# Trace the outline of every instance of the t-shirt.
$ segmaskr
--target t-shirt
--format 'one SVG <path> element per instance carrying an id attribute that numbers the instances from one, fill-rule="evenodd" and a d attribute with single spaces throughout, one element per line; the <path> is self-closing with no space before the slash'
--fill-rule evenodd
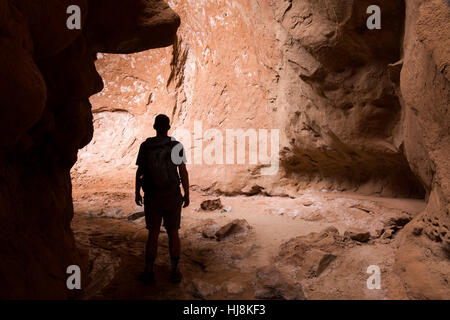
<path id="1" fill-rule="evenodd" d="M 187 162 L 185 155 L 184 148 L 182 144 L 173 138 L 168 136 L 160 137 L 157 136 L 149 138 L 141 144 L 138 155 L 136 163 L 137 166 L 143 166 L 145 162 L 145 155 L 148 149 L 153 147 L 151 146 L 157 144 L 167 141 L 172 141 L 172 150 L 175 150 L 175 153 L 172 154 L 175 155 L 174 164 L 178 166 L 182 164 Z M 179 150 L 178 156 L 176 153 L 176 150 Z"/>
<path id="2" fill-rule="evenodd" d="M 170 137 L 166 136 L 167 137 L 153 137 L 148 139 L 143 143 L 141 145 L 136 163 L 143 171 L 143 180 L 140 182 L 145 194 L 149 193 L 154 196 L 165 194 L 180 194 L 180 178 L 178 172 L 177 167 L 186 161 L 183 145 L 181 143 Z M 156 167 L 149 167 L 149 161 L 159 161 L 155 158 L 153 158 L 153 148 L 161 147 L 162 145 L 170 147 L 169 153 L 170 159 L 167 161 L 173 161 L 166 164 L 168 171 L 160 170 L 166 166 L 160 162 Z M 147 160 L 148 155 L 152 155 L 152 160 Z"/>

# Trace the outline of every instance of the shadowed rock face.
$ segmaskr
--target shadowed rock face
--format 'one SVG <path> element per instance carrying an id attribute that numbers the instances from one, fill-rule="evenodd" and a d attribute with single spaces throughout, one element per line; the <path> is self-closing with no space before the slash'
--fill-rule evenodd
<path id="1" fill-rule="evenodd" d="M 77 160 L 77 150 L 90 143 L 93 133 L 91 106 L 87 98 L 103 89 L 103 83 L 93 64 L 98 51 L 126 53 L 171 45 L 180 22 L 179 16 L 163 1 L 152 0 L 112 1 L 78 0 L 0 0 L 0 67 L 2 74 L 0 82 L 0 211 L 0 298 L 63 298 L 69 295 L 66 285 L 66 269 L 69 265 L 76 264 L 84 268 L 85 259 L 75 247 L 70 223 L 73 213 L 70 176 L 69 170 Z M 77 5 L 81 8 L 82 30 L 70 30 L 66 27 L 67 9 L 69 5 Z"/>
<path id="2" fill-rule="evenodd" d="M 392 76 L 396 68 L 401 69 L 401 51 L 405 10 L 403 1 L 296 1 L 284 1 L 278 8 L 277 19 L 286 31 L 285 52 L 285 73 L 289 80 L 283 83 L 289 93 L 301 87 L 303 95 L 289 94 L 284 96 L 288 103 L 284 110 L 289 121 L 285 126 L 288 144 L 282 152 L 283 165 L 292 176 L 308 174 L 313 178 L 337 180 L 334 187 L 340 190 L 351 188 L 351 184 L 359 186 L 360 191 L 372 190 L 384 195 L 423 197 L 423 189 L 409 168 L 403 152 L 401 125 L 402 109 L 399 97 L 399 79 Z M 366 10 L 372 3 L 382 7 L 382 30 L 369 30 L 366 25 L 367 16 Z M 288 69 L 295 72 L 289 76 Z"/>
<path id="3" fill-rule="evenodd" d="M 172 44 L 174 40 L 174 36 L 180 24 L 180 17 L 163 1 L 134 1 L 132 6 L 128 2 L 119 0 L 91 0 L 89 3 L 89 17 L 87 25 L 87 39 L 90 47 L 99 52 L 112 53 L 131 53 L 155 48 L 164 47 Z M 125 15 L 128 19 L 122 19 Z"/>

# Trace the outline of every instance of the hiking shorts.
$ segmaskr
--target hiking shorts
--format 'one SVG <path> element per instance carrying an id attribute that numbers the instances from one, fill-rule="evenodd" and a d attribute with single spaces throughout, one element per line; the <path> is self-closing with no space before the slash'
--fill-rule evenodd
<path id="1" fill-rule="evenodd" d="M 182 198 L 181 194 L 175 194 L 177 195 L 153 196 L 144 197 L 144 207 L 146 226 L 147 230 L 155 229 L 155 228 L 159 230 L 163 221 L 166 230 L 180 229 L 181 217 L 182 202 Z"/>

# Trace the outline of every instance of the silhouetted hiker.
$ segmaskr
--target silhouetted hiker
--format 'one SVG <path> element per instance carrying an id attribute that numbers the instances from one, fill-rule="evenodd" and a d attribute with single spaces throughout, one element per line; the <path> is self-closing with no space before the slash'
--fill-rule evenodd
<path id="1" fill-rule="evenodd" d="M 154 265 L 157 254 L 158 240 L 162 220 L 167 231 L 169 242 L 169 248 L 171 259 L 171 281 L 175 283 L 180 282 L 182 277 L 181 272 L 177 269 L 180 256 L 180 242 L 179 233 L 181 214 L 181 207 L 189 206 L 189 181 L 183 147 L 179 142 L 167 135 L 170 128 L 170 119 L 165 115 L 158 115 L 155 119 L 154 128 L 157 133 L 156 137 L 149 138 L 141 144 L 137 160 L 138 168 L 136 174 L 136 204 L 140 206 L 144 205 L 146 226 L 149 231 L 148 240 L 146 246 L 146 265 L 142 280 L 147 284 L 155 283 L 154 272 Z M 180 188 L 180 180 L 184 190 L 184 196 L 182 196 Z M 144 202 L 140 193 L 141 186 L 144 192 Z"/>

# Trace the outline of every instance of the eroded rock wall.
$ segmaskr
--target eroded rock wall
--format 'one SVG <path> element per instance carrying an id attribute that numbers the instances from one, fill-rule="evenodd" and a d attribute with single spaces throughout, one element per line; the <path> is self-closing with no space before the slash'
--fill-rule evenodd
<path id="1" fill-rule="evenodd" d="M 72 294 L 66 287 L 66 268 L 71 265 L 79 265 L 87 275 L 87 259 L 76 249 L 70 224 L 73 214 L 70 169 L 76 161 L 78 150 L 90 142 L 93 132 L 90 96 L 102 90 L 103 83 L 94 65 L 97 50 L 113 52 L 133 52 L 172 44 L 180 19 L 163 1 L 127 1 L 127 8 L 118 12 L 114 7 L 119 5 L 120 1 L 58 0 L 0 0 L 0 64 L 2 72 L 0 80 L 0 245 L 0 298 L 63 298 Z M 67 9 L 70 5 L 78 5 L 82 14 L 82 30 L 69 30 L 65 24 L 68 18 Z M 104 30 L 95 26 L 101 20 L 103 28 L 119 28 L 121 23 L 130 27 L 116 35 L 112 29 L 107 34 L 116 41 L 104 38 Z M 158 37 L 152 37 L 152 31 L 158 31 Z M 88 17 L 88 11 L 95 15 Z"/>
<path id="2" fill-rule="evenodd" d="M 402 128 L 402 111 L 398 95 L 399 89 L 400 56 L 403 36 L 404 10 L 404 1 L 285 1 L 276 3 L 276 18 L 285 31 L 281 46 L 284 54 L 280 91 L 282 118 L 286 118 L 285 127 L 288 145 L 282 152 L 283 162 L 289 176 L 299 179 L 306 174 L 312 184 L 318 184 L 328 189 L 349 190 L 391 196 L 422 197 L 424 191 L 409 168 L 403 151 Z M 372 3 L 382 7 L 383 23 L 381 30 L 369 30 L 366 26 L 367 15 L 366 10 Z"/>
<path id="3" fill-rule="evenodd" d="M 449 160 L 450 148 L 450 75 L 448 70 L 450 63 L 450 38 L 447 31 L 450 26 L 450 4 L 445 1 L 431 0 L 433 1 L 408 1 L 406 9 L 406 26 L 404 46 L 404 63 L 401 75 L 401 95 L 405 114 L 404 129 L 405 150 L 409 164 L 429 192 L 427 207 L 423 213 L 409 224 L 403 233 L 402 244 L 397 255 L 396 271 L 402 276 L 410 297 L 418 299 L 428 298 L 437 299 L 448 299 L 450 292 L 449 280 L 450 276 L 450 184 L 450 164 Z"/>

